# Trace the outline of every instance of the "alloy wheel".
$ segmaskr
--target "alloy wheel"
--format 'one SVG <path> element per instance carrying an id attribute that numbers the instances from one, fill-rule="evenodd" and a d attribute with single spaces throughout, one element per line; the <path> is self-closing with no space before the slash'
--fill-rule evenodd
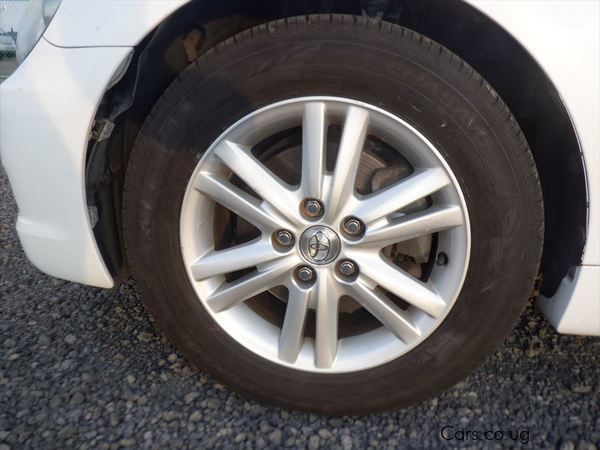
<path id="1" fill-rule="evenodd" d="M 458 182 L 436 148 L 410 124 L 380 108 L 350 99 L 330 97 L 303 97 L 268 105 L 238 121 L 223 133 L 204 154 L 191 175 L 182 206 L 180 232 L 183 259 L 190 281 L 203 305 L 217 323 L 231 338 L 271 362 L 300 370 L 316 372 L 352 372 L 371 368 L 398 358 L 426 339 L 447 316 L 460 291 L 467 270 L 470 250 L 470 229 L 467 209 Z"/>

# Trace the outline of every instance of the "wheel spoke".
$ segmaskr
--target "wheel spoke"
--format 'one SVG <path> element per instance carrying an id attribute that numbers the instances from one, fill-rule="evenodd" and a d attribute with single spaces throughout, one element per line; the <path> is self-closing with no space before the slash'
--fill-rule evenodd
<path id="1" fill-rule="evenodd" d="M 191 268 L 194 278 L 198 281 L 214 276 L 252 267 L 263 264 L 283 256 L 275 250 L 269 240 L 264 238 L 257 241 L 247 243 L 223 250 L 217 251 L 212 251 L 205 255 L 199 258 L 193 263 Z"/>
<path id="2" fill-rule="evenodd" d="M 386 246 L 449 229 L 463 224 L 463 216 L 460 207 L 456 206 L 438 206 L 429 209 L 405 216 L 381 227 L 368 229 L 364 237 L 358 244 L 380 249 Z"/>
<path id="3" fill-rule="evenodd" d="M 326 215 L 327 220 L 333 220 L 352 195 L 353 197 L 357 172 L 363 148 L 368 126 L 369 118 L 369 112 L 365 109 L 353 106 L 348 108 L 348 110 L 345 121 L 329 195 L 328 208 Z"/>
<path id="4" fill-rule="evenodd" d="M 326 107 L 324 103 L 318 102 L 306 104 L 304 108 L 303 125 L 302 150 L 302 188 L 304 197 L 322 200 L 322 187 L 325 168 L 325 156 L 327 127 L 326 118 Z"/>
<path id="5" fill-rule="evenodd" d="M 217 175 L 202 171 L 197 176 L 193 186 L 199 191 L 252 224 L 263 231 L 273 231 L 277 229 L 291 228 L 289 222 L 283 218 L 273 210 L 268 210 L 264 208 L 261 201 L 240 189 L 221 177 Z"/>
<path id="6" fill-rule="evenodd" d="M 354 294 L 353 298 L 363 306 L 377 319 L 386 327 L 392 331 L 395 335 L 403 341 L 408 344 L 420 337 L 421 333 L 418 327 L 413 322 L 405 311 L 401 309 L 391 300 L 384 294 L 372 289 L 359 278 L 349 287 Z"/>
<path id="7" fill-rule="evenodd" d="M 248 150 L 237 144 L 230 141 L 224 141 L 213 150 L 217 157 L 225 164 L 264 200 L 275 208 L 289 220 L 296 218 L 298 214 L 298 207 L 300 200 L 297 194 L 291 190 L 271 172 L 251 155 Z"/>
<path id="8" fill-rule="evenodd" d="M 368 223 L 386 216 L 416 201 L 432 194 L 441 189 L 449 184 L 451 180 L 444 170 L 439 168 L 418 171 L 407 178 L 391 186 L 373 194 L 361 201 L 359 203 L 353 214 L 361 219 L 364 223 Z"/>
<path id="9" fill-rule="evenodd" d="M 315 348 L 315 366 L 321 368 L 330 368 L 333 364 L 337 352 L 338 336 L 338 304 L 340 296 L 335 281 L 329 273 L 324 272 L 319 275 L 317 283 L 317 296 Z"/>
<path id="10" fill-rule="evenodd" d="M 284 283 L 295 262 L 292 258 L 283 258 L 275 263 L 257 270 L 233 282 L 229 283 L 225 282 L 210 295 L 208 297 L 206 301 L 214 312 L 221 312 L 258 294 L 279 285 Z"/>
<path id="11" fill-rule="evenodd" d="M 446 304 L 443 298 L 437 293 L 432 285 L 424 283 L 386 261 L 378 254 L 368 251 L 362 252 L 348 252 L 349 257 L 358 262 L 362 274 L 369 278 L 378 285 L 414 306 L 424 311 L 431 316 L 435 318 L 439 317 L 446 308 Z"/>
<path id="12" fill-rule="evenodd" d="M 290 290 L 282 329 L 279 342 L 279 358 L 289 363 L 293 363 L 297 360 L 303 341 L 303 336 L 309 299 L 313 290 L 308 290 L 293 286 Z"/>

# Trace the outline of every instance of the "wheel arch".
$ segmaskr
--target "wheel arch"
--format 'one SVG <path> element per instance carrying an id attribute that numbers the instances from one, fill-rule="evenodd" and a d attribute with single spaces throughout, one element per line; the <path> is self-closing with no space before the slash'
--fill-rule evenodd
<path id="1" fill-rule="evenodd" d="M 419 2 L 404 0 L 295 0 L 248 2 L 229 0 L 218 2 L 192 0 L 170 15 L 137 46 L 131 62 L 118 82 L 106 92 L 96 116 L 96 132 L 100 135 L 107 122 L 115 125 L 109 139 L 90 141 L 86 167 L 86 187 L 88 204 L 97 209 L 99 219 L 94 231 L 102 253 L 114 277 L 126 272 L 121 232 L 121 197 L 124 175 L 131 149 L 142 124 L 156 101 L 166 88 L 188 64 L 212 46 L 247 28 L 272 20 L 304 14 L 323 13 L 368 14 L 412 29 L 444 45 L 474 67 L 498 92 L 515 116 L 531 147 L 540 176 L 544 198 L 546 227 L 544 251 L 540 270 L 544 278 L 541 289 L 546 297 L 552 296 L 570 269 L 580 263 L 587 235 L 587 189 L 584 162 L 575 128 L 556 88 L 537 62 L 509 33 L 480 11 L 467 3 L 447 0 L 426 0 Z"/>

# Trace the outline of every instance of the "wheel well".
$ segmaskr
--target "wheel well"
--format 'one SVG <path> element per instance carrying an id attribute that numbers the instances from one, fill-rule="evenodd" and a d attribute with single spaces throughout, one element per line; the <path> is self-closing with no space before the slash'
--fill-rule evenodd
<path id="1" fill-rule="evenodd" d="M 539 66 L 522 46 L 497 24 L 466 3 L 449 0 L 270 0 L 247 2 L 240 0 L 224 0 L 220 2 L 193 0 L 171 15 L 136 48 L 132 61 L 120 81 L 106 92 L 96 117 L 96 128 L 102 127 L 108 122 L 114 123 L 115 127 L 109 139 L 91 141 L 88 150 L 86 181 L 88 205 L 97 211 L 99 219 L 94 231 L 106 262 L 115 277 L 126 272 L 121 232 L 121 197 L 124 175 L 130 151 L 142 125 L 154 104 L 170 83 L 195 59 L 217 43 L 245 29 L 275 19 L 313 13 L 339 13 L 372 16 L 410 28 L 446 46 L 476 69 L 496 90 L 514 114 L 532 150 L 540 177 L 544 199 L 546 228 L 544 249 L 540 271 L 543 276 L 541 293 L 551 297 L 571 267 L 580 264 L 586 237 L 587 219 L 587 195 L 584 166 L 575 130 L 555 88 Z"/>

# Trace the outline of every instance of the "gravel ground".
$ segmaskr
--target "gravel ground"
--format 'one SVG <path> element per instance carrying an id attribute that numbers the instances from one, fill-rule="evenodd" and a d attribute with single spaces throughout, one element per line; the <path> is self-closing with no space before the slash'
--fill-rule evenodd
<path id="1" fill-rule="evenodd" d="M 188 364 L 164 338 L 143 307 L 132 281 L 111 292 L 53 279 L 38 272 L 26 260 L 14 230 L 16 209 L 4 172 L 0 173 L 0 450 L 23 448 L 118 448 L 245 447 L 372 448 L 401 446 L 411 448 L 468 446 L 474 448 L 513 447 L 523 445 L 534 448 L 595 449 L 600 446 L 600 339 L 557 335 L 533 308 L 529 308 L 518 326 L 502 348 L 466 380 L 439 397 L 395 413 L 363 417 L 325 417 L 282 410 L 241 398 Z M 484 440 L 484 431 L 503 432 L 502 440 Z M 466 431 L 481 433 L 476 441 L 472 432 L 467 440 Z"/>

